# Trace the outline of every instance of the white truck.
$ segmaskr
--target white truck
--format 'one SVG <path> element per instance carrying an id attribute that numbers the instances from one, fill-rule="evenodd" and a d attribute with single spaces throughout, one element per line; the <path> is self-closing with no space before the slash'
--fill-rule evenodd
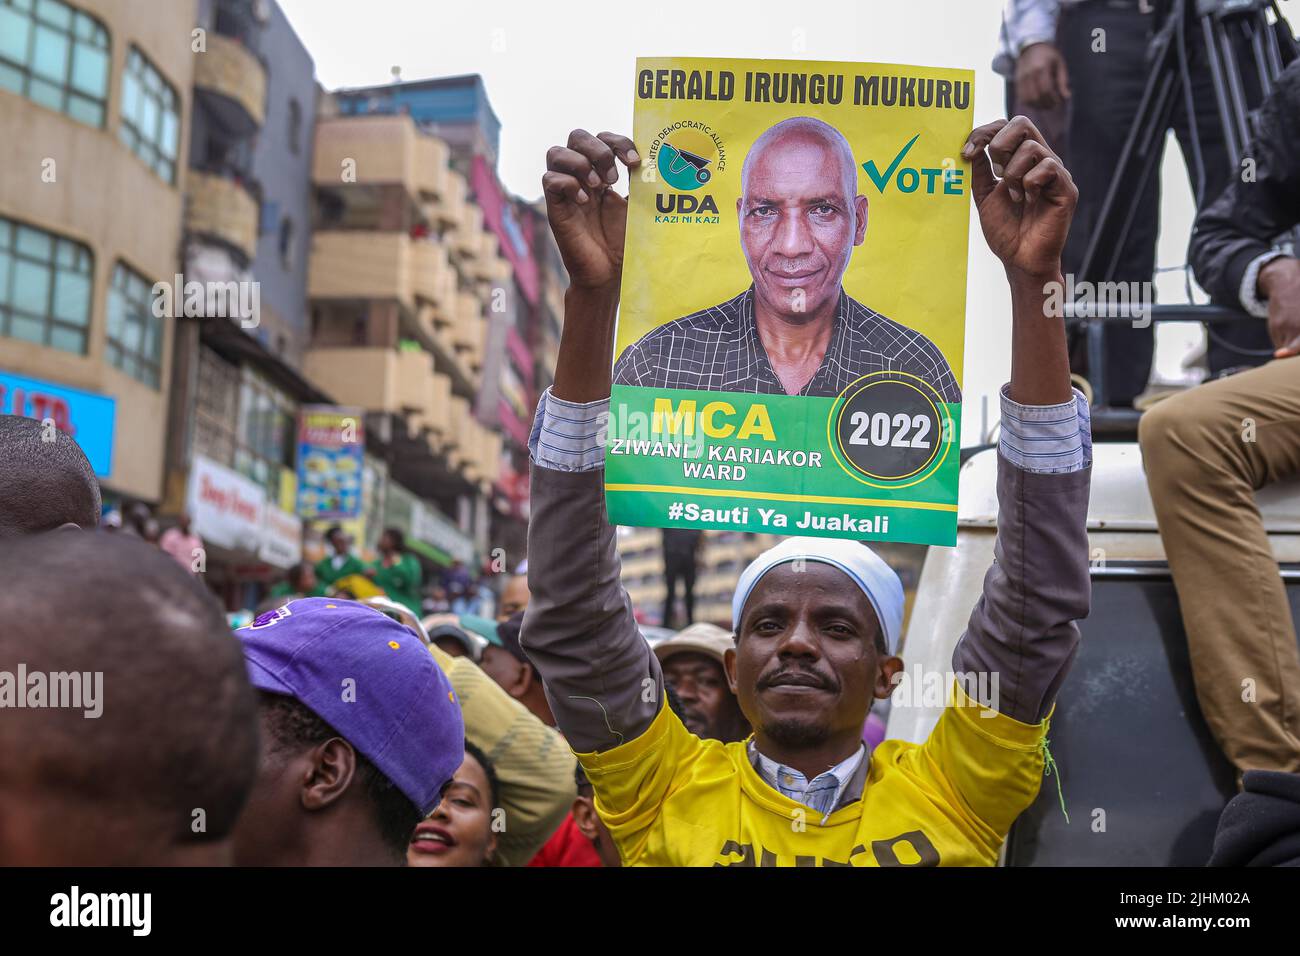
<path id="1" fill-rule="evenodd" d="M 1048 735 L 1057 775 L 1045 777 L 1038 799 L 1014 825 L 1003 853 L 1007 865 L 1202 866 L 1208 861 L 1218 816 L 1236 790 L 1236 775 L 1211 736 L 1197 704 L 1179 610 L 1136 443 L 1096 443 L 1088 524 L 1094 598 L 1090 618 L 1080 623 L 1083 643 L 1060 693 Z M 955 548 L 929 548 L 901 653 L 908 667 L 920 674 L 950 672 L 952 652 L 993 558 L 997 511 L 995 488 L 996 450 L 976 452 L 961 468 L 958 541 Z M 1295 612 L 1300 605 L 1300 484 L 1267 487 L 1256 496 Z M 925 704 L 916 693 L 891 701 L 887 737 L 922 742 L 936 722 L 941 707 Z"/>

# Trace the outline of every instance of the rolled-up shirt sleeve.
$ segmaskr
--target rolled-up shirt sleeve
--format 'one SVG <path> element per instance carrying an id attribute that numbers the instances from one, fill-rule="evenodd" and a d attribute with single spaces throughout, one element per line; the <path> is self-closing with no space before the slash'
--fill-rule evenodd
<path id="1" fill-rule="evenodd" d="M 1092 455 L 1089 406 L 1082 393 L 1074 388 L 1072 401 L 1057 405 L 1027 406 L 1014 402 L 1008 396 L 1009 385 L 1004 385 L 1001 391 L 1001 428 L 998 454 L 1022 470 L 1039 474 L 1067 473 L 1082 470 L 1090 464 Z"/>
<path id="2" fill-rule="evenodd" d="M 529 448 L 533 462 L 552 470 L 573 472 L 598 470 L 605 466 L 604 441 L 609 409 L 609 398 L 586 403 L 574 403 L 553 396 L 549 387 L 543 393 L 539 401 L 529 441 Z"/>

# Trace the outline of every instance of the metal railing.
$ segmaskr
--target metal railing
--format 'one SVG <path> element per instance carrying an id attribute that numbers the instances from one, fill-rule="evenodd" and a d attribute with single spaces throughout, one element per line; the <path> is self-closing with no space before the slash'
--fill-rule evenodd
<path id="1" fill-rule="evenodd" d="M 1127 407 L 1111 407 L 1108 403 L 1109 394 L 1105 371 L 1105 343 L 1102 331 L 1106 323 L 1132 323 L 1136 320 L 1150 323 L 1193 322 L 1204 323 L 1262 321 L 1240 310 L 1221 306 L 1187 303 L 1166 305 L 1117 303 L 1065 302 L 1062 309 L 1067 327 L 1082 328 L 1086 336 L 1088 367 L 1087 379 L 1093 391 L 1091 406 L 1092 429 L 1095 436 L 1114 439 L 1135 436 L 1142 411 Z"/>

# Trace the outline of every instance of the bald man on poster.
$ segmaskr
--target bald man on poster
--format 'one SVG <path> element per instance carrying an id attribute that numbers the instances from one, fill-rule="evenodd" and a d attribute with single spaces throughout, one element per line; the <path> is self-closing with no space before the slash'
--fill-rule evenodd
<path id="1" fill-rule="evenodd" d="M 960 402 L 960 390 L 944 355 L 926 336 L 881 315 L 849 296 L 841 284 L 854 247 L 863 244 L 868 218 L 868 197 L 857 193 L 856 165 L 848 142 L 838 130 L 819 119 L 799 117 L 782 120 L 761 134 L 747 153 L 742 169 L 742 192 L 737 204 L 741 244 L 753 281 L 750 287 L 730 300 L 683 317 L 652 330 L 622 353 L 615 366 L 613 383 L 634 386 L 835 397 L 861 376 L 882 371 L 906 372 L 929 383 L 944 402 Z"/>

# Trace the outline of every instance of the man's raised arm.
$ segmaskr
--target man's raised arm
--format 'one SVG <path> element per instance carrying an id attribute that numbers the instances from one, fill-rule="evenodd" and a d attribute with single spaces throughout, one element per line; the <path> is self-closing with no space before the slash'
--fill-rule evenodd
<path id="1" fill-rule="evenodd" d="M 996 699 L 982 702 L 1023 723 L 1037 724 L 1048 714 L 1077 648 L 1079 636 L 1075 621 L 1088 615 L 1090 595 L 1089 558 L 1086 524 L 1090 481 L 1091 447 L 1087 402 L 1071 388 L 1063 318 L 1047 312 L 1048 286 L 1061 281 L 1060 257 L 1078 193 L 1068 173 L 1029 120 L 1018 116 L 974 130 L 962 154 L 972 162 L 972 189 L 987 242 L 1006 267 L 1013 303 L 1012 380 L 1002 391 L 1002 422 L 998 466 L 999 519 L 994 564 L 986 575 L 983 592 L 952 658 L 955 672 L 968 675 L 967 693 L 974 698 L 976 686 L 997 687 Z M 1003 169 L 1001 181 L 994 178 L 992 163 Z M 997 678 L 980 682 L 980 674 Z"/>
<path id="2" fill-rule="evenodd" d="M 617 180 L 617 162 L 634 169 L 640 160 L 630 140 L 621 136 L 577 130 L 570 135 L 567 146 L 551 148 L 543 181 L 548 218 L 570 278 L 554 386 L 541 396 L 530 440 L 531 468 L 528 578 L 531 594 L 520 642 L 542 677 L 557 723 L 576 752 L 605 751 L 642 735 L 658 713 L 664 686 L 659 666 L 636 625 L 629 600 L 620 583 L 620 565 L 604 502 L 604 432 L 608 414 L 614 323 L 618 300 L 627 204 L 611 187 Z"/>

